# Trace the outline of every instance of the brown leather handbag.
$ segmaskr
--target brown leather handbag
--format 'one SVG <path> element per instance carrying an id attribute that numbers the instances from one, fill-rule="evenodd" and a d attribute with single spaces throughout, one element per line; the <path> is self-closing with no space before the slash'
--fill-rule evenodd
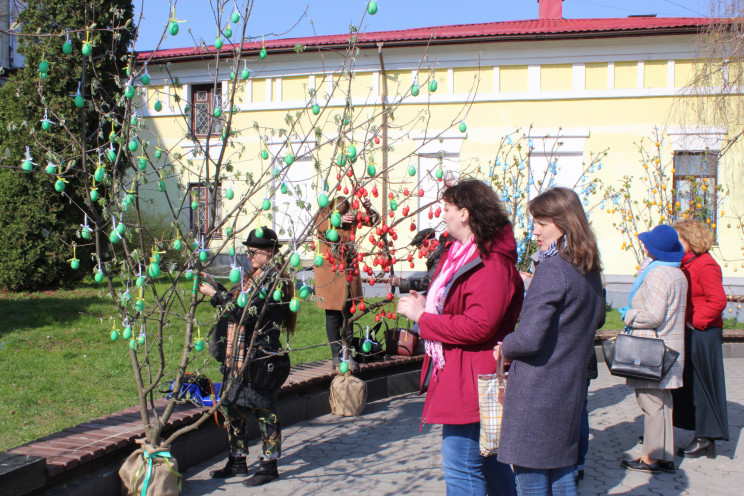
<path id="1" fill-rule="evenodd" d="M 399 325 L 400 315 L 397 320 L 394 328 L 389 328 L 385 335 L 386 339 L 386 352 L 388 355 L 411 356 L 415 355 L 419 339 L 417 335 L 410 331 L 411 322 L 406 319 L 408 327 L 402 329 Z"/>

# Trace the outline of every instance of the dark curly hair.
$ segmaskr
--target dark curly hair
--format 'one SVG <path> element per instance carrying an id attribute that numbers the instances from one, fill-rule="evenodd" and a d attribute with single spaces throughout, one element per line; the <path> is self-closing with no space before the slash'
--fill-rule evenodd
<path id="1" fill-rule="evenodd" d="M 445 190 L 442 199 L 460 209 L 465 208 L 469 211 L 470 226 L 475 238 L 476 243 L 482 255 L 487 255 L 489 242 L 499 233 L 502 228 L 510 223 L 506 212 L 495 191 L 483 182 L 475 179 L 469 179 L 461 181 Z"/>

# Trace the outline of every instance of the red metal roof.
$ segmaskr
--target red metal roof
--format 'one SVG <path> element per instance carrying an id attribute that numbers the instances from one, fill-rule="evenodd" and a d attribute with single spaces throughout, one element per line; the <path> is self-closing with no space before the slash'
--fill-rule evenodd
<path id="1" fill-rule="evenodd" d="M 547 39 L 561 37 L 582 37 L 615 36 L 639 34 L 668 34 L 694 32 L 701 27 L 713 21 L 709 18 L 695 17 L 631 17 L 625 18 L 571 19 L 542 19 L 471 24 L 439 26 L 390 31 L 358 33 L 358 44 L 362 45 L 381 42 L 397 44 L 427 43 L 429 40 L 443 42 L 470 39 L 501 39 L 505 41 L 532 39 Z M 264 45 L 267 50 L 285 51 L 290 50 L 298 44 L 308 47 L 317 46 L 335 46 L 348 44 L 350 34 L 270 40 L 265 40 Z M 138 53 L 138 60 L 190 58 L 215 53 L 214 45 L 204 48 L 191 47 L 142 52 Z M 243 43 L 243 51 L 260 51 L 261 41 Z M 233 45 L 226 45 L 221 50 L 222 54 L 233 52 Z"/>

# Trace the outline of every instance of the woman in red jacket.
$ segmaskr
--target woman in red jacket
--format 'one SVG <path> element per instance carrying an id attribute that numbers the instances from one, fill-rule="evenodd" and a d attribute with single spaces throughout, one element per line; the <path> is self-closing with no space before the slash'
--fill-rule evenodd
<path id="1" fill-rule="evenodd" d="M 514 329 L 521 307 L 523 296 L 523 283 L 516 268 L 517 256 L 515 238 L 507 216 L 494 191 L 481 181 L 466 180 L 444 191 L 444 217 L 451 242 L 445 248 L 426 297 L 414 291 L 399 300 L 398 312 L 419 324 L 421 337 L 427 341 L 422 376 L 422 390 L 429 384 L 421 423 L 443 424 L 442 454 L 447 495 L 516 495 L 513 474 L 509 466 L 497 461 L 496 456 L 482 457 L 479 452 L 480 423 L 477 382 L 479 374 L 493 374 L 496 370 L 496 362 L 493 357 L 492 348 Z"/>
<path id="2" fill-rule="evenodd" d="M 722 350 L 722 313 L 726 306 L 727 300 L 722 284 L 722 269 L 709 253 L 713 240 L 709 229 L 701 222 L 689 219 L 684 219 L 674 224 L 685 252 L 681 267 L 687 278 L 689 287 L 686 315 L 685 344 L 685 357 L 683 375 L 683 387 L 673 391 L 673 417 L 675 426 L 695 432 L 695 436 L 686 448 L 680 448 L 677 455 L 695 459 L 705 454 L 711 458 L 715 457 L 715 440 L 728 440 L 728 427 L 724 369 Z"/>

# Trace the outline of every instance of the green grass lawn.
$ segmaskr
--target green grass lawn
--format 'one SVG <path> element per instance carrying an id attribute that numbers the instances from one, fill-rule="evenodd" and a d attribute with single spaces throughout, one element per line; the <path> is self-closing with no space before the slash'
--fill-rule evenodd
<path id="1" fill-rule="evenodd" d="M 112 305 L 96 284 L 84 284 L 75 290 L 18 294 L 0 294 L 0 378 L 0 452 L 70 426 L 135 405 L 137 398 L 127 342 L 121 338 L 114 343 L 110 337 L 113 322 L 107 319 L 114 313 Z M 292 349 L 326 343 L 324 312 L 311 302 L 302 302 L 299 314 L 297 331 L 291 342 Z M 184 325 L 173 318 L 164 332 L 167 380 L 174 376 L 184 342 Z M 199 368 L 215 381 L 221 380 L 217 364 L 206 351 L 196 354 L 191 371 Z M 291 356 L 294 365 L 330 358 L 330 348 L 324 346 L 308 350 L 294 352 Z M 206 302 L 198 306 L 197 317 L 203 324 L 202 333 L 206 335 L 214 319 L 214 309 Z M 190 297 L 190 284 L 183 283 L 184 297 Z M 369 323 L 373 317 L 367 314 L 360 322 Z M 159 282 L 158 290 L 163 291 L 167 284 Z M 117 321 L 115 326 L 122 331 L 121 321 Z M 158 364 L 153 363 L 153 375 Z"/>

